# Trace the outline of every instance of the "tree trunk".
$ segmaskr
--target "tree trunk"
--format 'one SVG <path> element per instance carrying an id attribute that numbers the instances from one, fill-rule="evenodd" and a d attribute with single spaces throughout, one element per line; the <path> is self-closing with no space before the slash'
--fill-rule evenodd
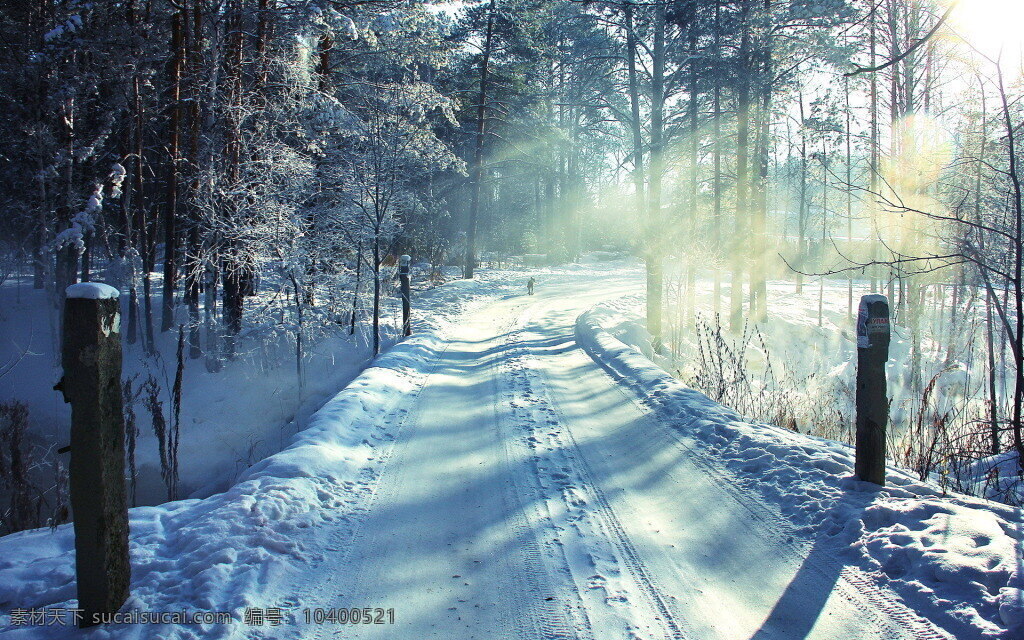
<path id="1" fill-rule="evenodd" d="M 199 189 L 200 140 L 202 128 L 201 99 L 202 86 L 199 78 L 202 66 L 202 42 L 203 24 L 201 10 L 201 0 L 193 0 L 190 29 L 187 33 L 186 41 L 190 100 L 188 111 L 190 144 L 189 153 L 191 175 L 188 184 L 189 195 L 195 196 Z M 193 202 L 187 201 L 186 205 L 189 228 L 188 245 L 185 261 L 185 302 L 188 308 L 189 324 L 189 357 L 194 360 L 202 355 L 200 332 L 201 322 L 199 306 L 202 289 L 202 242 L 200 236 L 200 215 Z"/>
<path id="2" fill-rule="evenodd" d="M 687 187 L 688 197 L 688 214 L 686 223 L 690 240 L 696 240 L 696 234 L 699 217 L 698 209 L 700 144 L 699 113 L 698 105 L 699 77 L 698 35 L 697 15 L 695 7 L 688 28 L 689 33 L 690 75 L 688 114 L 690 137 L 690 168 Z M 697 264 L 692 255 L 686 260 L 686 288 L 685 309 L 683 315 L 686 326 L 690 326 L 691 321 L 695 314 L 695 296 Z"/>
<path id="3" fill-rule="evenodd" d="M 652 340 L 652 347 L 655 353 L 662 353 L 662 341 L 663 271 L 664 249 L 662 239 L 664 232 L 661 191 L 664 168 L 664 145 L 665 51 L 666 8 L 663 3 L 654 7 L 654 27 L 652 53 L 651 92 L 651 138 L 650 169 L 648 183 L 648 205 L 649 209 L 647 235 L 647 328 Z"/>
<path id="4" fill-rule="evenodd" d="M 1012 198 L 1014 221 L 1013 234 L 1013 277 L 1007 290 L 1012 289 L 1015 315 L 1015 332 L 1008 338 L 1012 341 L 1015 373 L 1011 424 L 1014 448 L 1018 456 L 1018 464 L 1024 473 L 1024 436 L 1022 436 L 1022 408 L 1024 404 L 1024 320 L 1024 288 L 1022 288 L 1022 277 L 1024 270 L 1024 195 L 1017 165 L 1016 130 L 1013 124 L 1011 110 L 1004 83 L 1001 64 L 997 64 L 998 86 L 1006 135 L 1009 168 L 1008 172 L 1012 185 Z"/>
<path id="5" fill-rule="evenodd" d="M 992 309 L 993 300 L 991 291 L 986 288 L 986 332 L 988 375 L 987 395 L 990 433 L 990 454 L 995 455 L 1001 454 L 998 414 L 998 398 L 996 386 L 996 368 L 994 339 L 995 331 Z"/>
<path id="6" fill-rule="evenodd" d="M 878 85 L 877 74 L 871 73 L 870 78 L 869 94 L 870 122 L 870 160 L 869 177 L 868 210 L 872 234 L 870 245 L 870 259 L 871 293 L 879 292 L 878 267 L 874 264 L 878 259 L 877 251 L 878 243 L 878 237 L 877 202 L 879 186 L 879 133 L 878 110 Z M 877 34 L 877 5 L 873 4 L 870 12 L 869 23 L 869 35 L 870 63 L 871 67 L 876 67 Z"/>
<path id="7" fill-rule="evenodd" d="M 67 167 L 65 175 L 65 191 L 63 204 L 57 207 L 57 229 L 62 230 L 70 227 L 75 205 L 75 191 L 74 187 L 75 173 L 75 106 L 73 97 L 64 100 L 62 118 L 64 123 L 63 134 L 64 151 L 67 156 Z M 57 250 L 55 270 L 55 291 L 59 308 L 62 314 L 66 288 L 75 282 L 78 271 L 78 252 L 73 245 Z"/>
<path id="8" fill-rule="evenodd" d="M 486 115 L 489 63 L 492 45 L 493 23 L 496 0 L 491 0 L 488 9 L 488 15 L 482 55 L 480 63 L 480 82 L 479 86 L 473 161 L 471 169 L 471 199 L 468 219 L 466 253 L 463 278 L 472 279 L 476 261 L 476 248 L 477 220 L 479 215 L 483 161 L 483 148 L 486 125 Z"/>
<path id="9" fill-rule="evenodd" d="M 637 43 L 633 20 L 633 5 L 627 2 L 624 6 L 627 44 L 626 42 L 628 84 L 631 119 L 630 126 L 633 148 L 633 161 L 634 169 L 632 174 L 637 202 L 637 214 L 642 215 L 646 210 L 644 160 L 639 97 L 639 85 L 636 62 L 637 54 Z"/>
<path id="10" fill-rule="evenodd" d="M 220 349 L 220 333 L 216 315 L 217 297 L 220 275 L 217 265 L 218 261 L 215 247 L 208 240 L 204 251 L 206 258 L 204 268 L 204 282 L 203 286 L 204 294 L 204 322 L 206 330 L 205 368 L 210 372 L 216 372 L 221 370 L 222 364 Z"/>
<path id="11" fill-rule="evenodd" d="M 722 248 L 722 173 L 721 92 L 722 88 L 720 74 L 714 72 L 713 103 L 713 162 L 714 166 L 713 189 L 713 226 L 714 232 L 713 245 L 716 255 L 714 270 L 713 299 L 713 312 L 717 318 L 721 310 L 721 284 L 722 276 L 720 263 Z M 714 19 L 714 59 L 721 59 L 721 2 L 715 2 Z"/>
<path id="12" fill-rule="evenodd" d="M 201 264 L 198 260 L 190 259 L 186 264 L 184 300 L 188 308 L 189 326 L 188 339 L 190 359 L 196 359 L 202 355 L 202 349 L 200 337 L 200 319 L 199 304 L 201 293 Z M 189 254 L 198 255 L 201 249 L 198 225 L 193 222 L 189 231 L 188 242 Z"/>
<path id="13" fill-rule="evenodd" d="M 803 272 L 808 262 L 807 229 L 808 208 L 807 203 L 807 187 L 808 165 L 807 142 L 803 94 L 802 90 L 798 95 L 801 132 L 800 133 L 800 151 L 801 163 L 798 218 L 798 261 L 799 269 L 797 273 L 796 294 L 802 293 L 804 284 L 804 277 Z"/>
<path id="14" fill-rule="evenodd" d="M 846 246 L 848 255 L 852 255 L 853 243 L 852 237 L 853 221 L 853 197 L 852 174 L 852 110 L 850 104 L 850 96 L 849 77 L 845 81 L 846 105 L 845 103 L 846 117 L 845 137 L 846 151 L 846 165 L 845 169 L 846 183 L 846 216 L 847 224 L 846 228 L 847 236 Z M 848 323 L 853 321 L 853 283 L 852 272 L 847 272 L 848 297 Z"/>
<path id="15" fill-rule="evenodd" d="M 821 151 L 823 175 L 822 178 L 822 216 L 821 243 L 818 257 L 819 267 L 819 271 L 824 271 L 823 265 L 825 246 L 827 240 L 828 198 L 829 176 L 827 138 L 822 137 L 822 153 Z M 817 319 L 819 328 L 823 326 L 824 275 L 819 276 L 818 314 Z"/>
<path id="16" fill-rule="evenodd" d="M 186 9 L 172 15 L 172 33 L 170 45 L 171 54 L 170 71 L 170 113 L 168 133 L 168 148 L 166 190 L 164 212 L 164 272 L 161 331 L 166 332 L 174 328 L 175 297 L 177 286 L 178 263 L 177 259 L 178 245 L 178 191 L 180 166 L 179 149 L 183 107 L 181 101 L 181 83 L 185 52 L 183 32 L 188 19 L 187 10 L 188 3 L 184 3 Z"/>
<path id="17" fill-rule="evenodd" d="M 381 292 L 380 267 L 382 262 L 380 253 L 379 228 L 375 233 L 374 241 L 372 250 L 373 260 L 373 299 L 372 320 L 373 342 L 373 356 L 378 355 L 380 350 L 380 306 Z"/>
<path id="18" fill-rule="evenodd" d="M 229 361 L 236 356 L 236 339 L 241 330 L 246 289 L 247 266 L 237 242 L 231 242 L 225 252 L 225 258 L 222 262 L 221 268 L 222 288 L 222 306 L 223 322 L 225 330 L 225 356 Z"/>
<path id="19" fill-rule="evenodd" d="M 361 275 L 361 268 L 363 260 L 363 249 L 362 240 L 358 244 L 356 260 L 356 265 L 355 282 L 353 294 L 350 318 L 350 325 L 349 334 L 354 336 L 356 329 L 356 325 L 357 317 Z"/>
<path id="20" fill-rule="evenodd" d="M 741 33 L 737 103 L 737 142 L 736 203 L 735 226 L 731 253 L 732 271 L 732 279 L 730 297 L 730 331 L 737 333 L 743 328 L 743 252 L 742 243 L 746 237 L 749 215 L 748 189 L 749 185 L 749 134 L 751 77 L 749 7 L 750 0 L 742 0 L 740 13 Z"/>
<path id="21" fill-rule="evenodd" d="M 233 0 L 228 10 L 227 30 L 228 48 L 225 58 L 225 69 L 228 86 L 229 113 L 225 146 L 228 186 L 233 189 L 239 185 L 241 173 L 241 133 L 240 110 L 242 105 L 243 51 L 244 34 L 242 20 L 242 4 L 240 0 Z M 222 282 L 222 317 L 224 328 L 224 354 L 227 359 L 233 359 L 236 354 L 236 337 L 241 329 L 246 288 L 244 280 L 247 276 L 248 265 L 245 261 L 245 249 L 237 238 L 231 238 L 221 256 L 220 275 Z M 238 215 L 238 203 L 232 203 L 229 215 Z"/>
<path id="22" fill-rule="evenodd" d="M 772 77 L 773 73 L 770 24 L 766 24 L 770 16 L 770 0 L 765 0 L 764 5 L 765 12 L 760 55 L 762 59 L 760 71 L 762 76 L 760 84 L 761 91 L 757 122 L 757 171 L 754 189 L 755 198 L 752 220 L 753 265 L 751 271 L 751 312 L 754 322 L 764 322 L 767 318 L 767 276 L 768 272 L 767 255 L 767 196 L 770 155 L 770 135 L 771 101 L 773 86 Z"/>

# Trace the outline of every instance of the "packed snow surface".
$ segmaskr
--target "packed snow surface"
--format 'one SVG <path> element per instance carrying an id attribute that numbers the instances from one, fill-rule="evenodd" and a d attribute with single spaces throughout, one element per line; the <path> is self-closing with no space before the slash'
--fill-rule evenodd
<path id="1" fill-rule="evenodd" d="M 253 466 L 224 494 L 131 510 L 132 596 L 125 610 L 230 612 L 229 623 L 178 625 L 113 625 L 82 632 L 63 626 L 28 627 L 11 624 L 12 608 L 75 606 L 73 537 L 70 525 L 0 537 L 0 634 L 13 638 L 644 638 L 1015 638 L 1023 616 L 1019 510 L 949 494 L 891 468 L 885 490 L 854 481 L 849 447 L 748 421 L 675 380 L 642 356 L 643 330 L 616 300 L 642 289 L 643 272 L 636 264 L 610 263 L 531 272 L 538 282 L 534 297 L 505 279 L 450 323 L 416 325 L 416 335 L 396 345 L 325 405 L 286 449 Z M 394 610 L 381 624 L 346 624 L 336 615 L 338 607 Z M 279 627 L 245 618 L 255 608 L 270 608 L 284 617 Z M 444 287 L 454 296 L 477 284 L 461 282 Z"/>

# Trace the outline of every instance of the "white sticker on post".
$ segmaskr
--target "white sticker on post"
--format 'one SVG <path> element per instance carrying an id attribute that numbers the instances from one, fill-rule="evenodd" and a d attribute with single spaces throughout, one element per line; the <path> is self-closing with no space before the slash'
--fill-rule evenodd
<path id="1" fill-rule="evenodd" d="M 869 306 L 877 302 L 888 303 L 886 296 L 875 294 L 862 296 L 860 303 L 856 328 L 858 348 L 871 348 L 871 335 L 887 334 L 889 330 L 889 319 L 885 317 L 869 318 Z"/>

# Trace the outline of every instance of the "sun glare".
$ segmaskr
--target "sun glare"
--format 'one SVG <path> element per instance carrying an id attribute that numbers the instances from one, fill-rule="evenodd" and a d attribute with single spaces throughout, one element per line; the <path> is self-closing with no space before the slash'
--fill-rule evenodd
<path id="1" fill-rule="evenodd" d="M 950 19 L 954 30 L 973 46 L 986 55 L 993 57 L 1002 54 L 1015 57 L 1019 56 L 1024 42 L 1024 0 L 960 0 L 959 6 L 954 9 Z"/>

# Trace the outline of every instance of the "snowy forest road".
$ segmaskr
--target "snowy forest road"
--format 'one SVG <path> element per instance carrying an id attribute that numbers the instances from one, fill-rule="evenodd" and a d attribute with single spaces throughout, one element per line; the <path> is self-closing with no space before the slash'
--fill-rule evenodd
<path id="1" fill-rule="evenodd" d="M 415 397 L 408 398 L 392 415 L 396 433 L 359 523 L 332 531 L 329 524 L 309 531 L 304 543 L 322 559 L 296 571 L 281 594 L 289 605 L 307 608 L 394 608 L 394 624 L 331 625 L 298 616 L 296 629 L 275 628 L 272 637 L 321 638 L 759 638 L 945 638 L 907 610 L 889 594 L 832 558 L 826 548 L 794 542 L 771 507 L 730 487 L 730 478 L 683 444 L 669 427 L 575 343 L 575 317 L 599 301 L 634 292 L 637 282 L 620 280 L 538 287 L 537 296 L 510 296 L 475 311 L 454 333 Z"/>

